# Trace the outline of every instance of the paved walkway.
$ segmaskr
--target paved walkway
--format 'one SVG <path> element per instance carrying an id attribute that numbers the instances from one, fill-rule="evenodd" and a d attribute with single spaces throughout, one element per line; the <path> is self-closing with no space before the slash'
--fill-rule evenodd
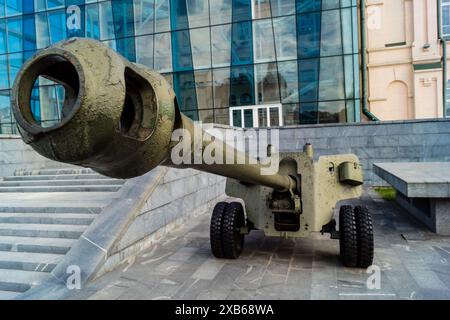
<path id="1" fill-rule="evenodd" d="M 366 285 L 369 274 L 364 270 L 344 268 L 338 258 L 339 250 L 338 241 L 318 235 L 311 239 L 290 239 L 266 238 L 259 232 L 253 232 L 247 238 L 244 252 L 240 259 L 232 261 L 214 259 L 211 255 L 209 244 L 209 214 L 202 215 L 163 239 L 158 245 L 113 271 L 99 278 L 77 293 L 76 298 L 88 299 L 450 299 L 450 237 L 439 237 L 421 227 L 398 208 L 396 204 L 382 200 L 372 191 L 367 191 L 361 200 L 353 203 L 362 202 L 372 209 L 374 219 L 376 248 L 374 264 L 381 269 L 381 289 L 369 290 Z"/>

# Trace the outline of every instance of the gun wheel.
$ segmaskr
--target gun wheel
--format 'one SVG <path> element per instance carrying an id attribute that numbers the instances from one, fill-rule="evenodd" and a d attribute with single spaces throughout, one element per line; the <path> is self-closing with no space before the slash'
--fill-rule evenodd
<path id="1" fill-rule="evenodd" d="M 214 207 L 211 219 L 210 226 L 210 240 L 211 248 L 213 255 L 217 258 L 224 258 L 224 254 L 222 242 L 222 233 L 224 213 L 228 206 L 228 203 L 224 202 L 219 202 Z"/>
<path id="2" fill-rule="evenodd" d="M 240 229 L 245 226 L 245 219 L 244 210 L 242 204 L 238 202 L 233 202 L 229 204 L 224 213 L 223 225 L 222 232 L 223 230 L 222 239 L 224 257 L 228 259 L 237 259 L 241 253 L 243 249 L 245 236 L 242 234 Z"/>
<path id="3" fill-rule="evenodd" d="M 344 205 L 340 207 L 339 218 L 340 244 L 340 257 L 342 262 L 344 266 L 349 267 L 356 267 L 358 262 L 358 243 L 356 221 L 355 214 L 351 206 Z"/>
<path id="4" fill-rule="evenodd" d="M 372 265 L 373 261 L 374 251 L 374 242 L 373 229 L 372 218 L 370 212 L 368 208 L 364 206 L 357 206 L 354 211 L 355 213 L 356 224 L 358 243 L 358 257 L 357 266 L 361 268 L 367 268 Z"/>

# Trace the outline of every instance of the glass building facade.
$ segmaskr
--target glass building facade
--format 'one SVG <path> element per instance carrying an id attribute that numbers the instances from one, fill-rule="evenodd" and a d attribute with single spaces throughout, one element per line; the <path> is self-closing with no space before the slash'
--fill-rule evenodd
<path id="1" fill-rule="evenodd" d="M 73 36 L 94 38 L 104 42 L 130 60 L 145 65 L 162 73 L 174 88 L 182 111 L 195 120 L 228 124 L 232 118 L 234 125 L 252 126 L 250 108 L 239 112 L 239 107 L 274 105 L 278 107 L 284 125 L 360 121 L 359 30 L 357 0 L 114 0 L 110 1 L 80 0 L 0 0 L 0 133 L 15 133 L 15 126 L 10 107 L 10 91 L 19 68 L 33 53 L 54 43 Z M 58 120 L 64 96 L 64 88 L 46 79 L 39 78 L 33 91 L 31 107 L 36 119 L 47 125 Z M 273 125 L 279 124 L 277 116 L 270 115 L 272 109 L 260 108 L 260 118 L 271 117 Z M 258 122 L 262 127 L 266 122 Z"/>

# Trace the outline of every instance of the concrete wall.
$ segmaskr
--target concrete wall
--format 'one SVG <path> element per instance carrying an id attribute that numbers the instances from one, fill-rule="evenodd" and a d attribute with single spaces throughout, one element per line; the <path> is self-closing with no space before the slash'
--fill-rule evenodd
<path id="1" fill-rule="evenodd" d="M 0 177 L 13 175 L 16 170 L 30 170 L 44 168 L 69 167 L 63 164 L 46 159 L 35 152 L 32 148 L 25 144 L 19 136 L 11 135 L 0 135 Z"/>
<path id="2" fill-rule="evenodd" d="M 96 276 L 113 269 L 121 262 L 156 243 L 159 239 L 181 225 L 190 218 L 207 211 L 212 211 L 213 206 L 219 201 L 225 197 L 225 178 L 189 169 L 169 169 L 131 223 L 124 234 L 110 252 L 106 263 Z"/>

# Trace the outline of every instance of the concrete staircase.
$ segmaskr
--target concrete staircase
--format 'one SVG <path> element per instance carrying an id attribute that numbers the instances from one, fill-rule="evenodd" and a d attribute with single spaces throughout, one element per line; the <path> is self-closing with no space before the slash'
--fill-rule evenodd
<path id="1" fill-rule="evenodd" d="M 88 169 L 74 168 L 61 169 L 47 169 L 28 171 L 17 171 L 15 176 L 0 178 L 0 299 L 13 299 L 18 295 L 41 283 L 70 249 L 105 206 L 109 204 L 115 197 L 125 181 L 107 178 Z"/>

